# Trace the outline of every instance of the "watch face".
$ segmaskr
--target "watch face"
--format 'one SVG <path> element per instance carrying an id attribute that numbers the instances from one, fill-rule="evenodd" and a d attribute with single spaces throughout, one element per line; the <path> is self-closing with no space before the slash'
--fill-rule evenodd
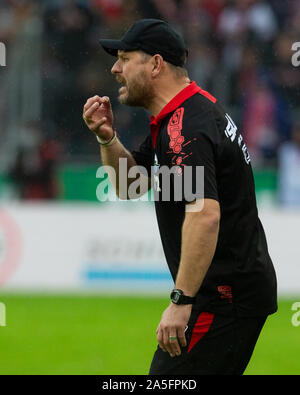
<path id="1" fill-rule="evenodd" d="M 177 290 L 174 290 L 172 293 L 172 297 L 171 295 L 172 300 L 174 303 L 178 303 L 179 300 L 181 295 L 181 292 Z"/>
<path id="2" fill-rule="evenodd" d="M 173 301 L 177 303 L 179 301 L 180 295 L 179 293 L 174 293 L 173 297 Z"/>

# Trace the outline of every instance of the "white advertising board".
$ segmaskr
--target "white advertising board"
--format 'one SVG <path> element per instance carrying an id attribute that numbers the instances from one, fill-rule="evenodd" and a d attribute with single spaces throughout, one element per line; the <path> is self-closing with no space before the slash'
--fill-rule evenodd
<path id="1" fill-rule="evenodd" d="M 96 291 L 108 293 L 124 292 L 141 293 L 167 293 L 172 289 L 173 283 L 167 267 L 162 248 L 155 216 L 153 204 L 138 202 L 116 202 L 104 204 L 35 204 L 31 203 L 0 206 L 0 290 L 57 291 Z M 266 232 L 270 252 L 278 276 L 278 289 L 280 294 L 300 295 L 300 249 L 299 236 L 300 212 L 272 209 L 262 209 L 260 216 Z"/>
<path id="2" fill-rule="evenodd" d="M 171 289 L 172 283 L 162 250 L 153 206 L 145 203 L 140 206 L 131 202 L 119 202 L 108 204 L 77 205 L 53 204 L 27 204 L 2 207 L 0 214 L 0 227 L 2 231 L 0 251 L 0 263 L 0 284 L 7 289 L 68 290 L 89 289 L 103 291 L 121 291 L 126 289 L 133 292 L 146 290 L 152 292 Z"/>

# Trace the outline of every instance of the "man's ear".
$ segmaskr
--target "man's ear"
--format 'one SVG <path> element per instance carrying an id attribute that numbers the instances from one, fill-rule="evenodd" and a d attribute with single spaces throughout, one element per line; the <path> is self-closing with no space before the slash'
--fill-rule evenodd
<path id="1" fill-rule="evenodd" d="M 153 56 L 151 60 L 152 62 L 152 77 L 154 78 L 158 76 L 160 74 L 163 67 L 163 65 L 164 61 L 161 55 L 157 54 Z"/>

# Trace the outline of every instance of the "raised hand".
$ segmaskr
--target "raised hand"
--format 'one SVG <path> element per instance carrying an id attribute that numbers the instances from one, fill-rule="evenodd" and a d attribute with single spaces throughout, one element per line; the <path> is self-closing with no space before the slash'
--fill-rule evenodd
<path id="1" fill-rule="evenodd" d="M 110 99 L 106 96 L 101 97 L 97 95 L 95 97 L 89 98 L 84 106 L 83 111 L 83 118 L 85 122 L 89 129 L 93 132 L 102 140 L 106 141 L 111 139 L 114 133 L 113 128 L 113 114 L 110 102 Z"/>

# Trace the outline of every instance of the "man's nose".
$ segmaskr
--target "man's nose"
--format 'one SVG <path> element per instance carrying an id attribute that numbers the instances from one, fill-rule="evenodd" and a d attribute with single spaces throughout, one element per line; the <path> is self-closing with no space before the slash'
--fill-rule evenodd
<path id="1" fill-rule="evenodd" d="M 117 60 L 114 64 L 111 70 L 111 73 L 114 74 L 120 73 L 122 71 L 121 69 L 119 60 Z"/>

